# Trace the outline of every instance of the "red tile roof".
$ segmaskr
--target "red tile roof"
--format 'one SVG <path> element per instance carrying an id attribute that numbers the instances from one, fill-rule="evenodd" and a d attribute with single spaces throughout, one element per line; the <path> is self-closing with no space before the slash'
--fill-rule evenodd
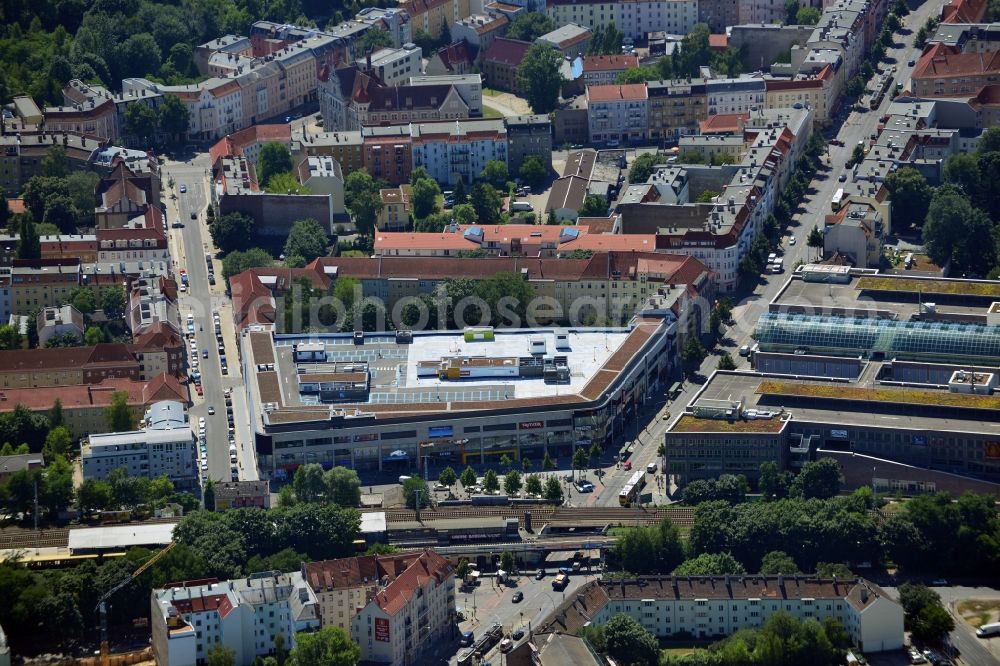
<path id="1" fill-rule="evenodd" d="M 217 594 L 215 595 L 208 595 L 186 599 L 173 600 L 171 603 L 177 610 L 180 614 L 200 613 L 216 611 L 223 619 L 234 609 L 231 601 L 227 594 Z"/>
<path id="2" fill-rule="evenodd" d="M 583 73 L 592 72 L 623 70 L 631 68 L 638 67 L 638 56 L 626 54 L 617 54 L 613 55 L 607 55 L 585 56 L 583 59 Z"/>
<path id="3" fill-rule="evenodd" d="M 144 382 L 126 379 L 106 379 L 96 384 L 31 388 L 6 389 L 0 390 L 0 413 L 12 411 L 19 404 L 30 410 L 37 412 L 50 409 L 57 398 L 61 402 L 63 409 L 67 410 L 90 407 L 105 407 L 111 404 L 112 395 L 121 390 L 128 394 L 128 405 L 135 406 L 146 404 L 143 398 Z"/>
<path id="4" fill-rule="evenodd" d="M 492 62 L 516 67 L 520 64 L 531 45 L 529 42 L 504 38 L 497 38 L 481 57 L 481 62 Z"/>
<path id="5" fill-rule="evenodd" d="M 943 23 L 978 23 L 982 21 L 985 15 L 987 7 L 987 0 L 953 0 L 945 4 L 941 9 L 941 18 Z"/>
<path id="6" fill-rule="evenodd" d="M 719 34 L 709 34 L 709 45 L 710 49 L 724 51 L 728 48 L 728 36 L 724 33 Z"/>
<path id="7" fill-rule="evenodd" d="M 470 56 L 465 40 L 460 40 L 440 49 L 430 57 L 437 56 L 446 70 L 450 72 L 461 71 L 466 71 L 472 62 Z"/>
<path id="8" fill-rule="evenodd" d="M 1000 72 L 1000 51 L 977 53 L 962 53 L 958 48 L 938 42 L 927 49 L 917 62 L 912 75 L 912 79 L 924 79 L 949 78 L 966 75 L 974 75 L 992 72 Z"/>
<path id="9" fill-rule="evenodd" d="M 432 550 L 425 550 L 409 567 L 384 589 L 377 594 L 374 600 L 383 611 L 390 615 L 394 615 L 405 607 L 415 595 L 417 588 L 427 588 L 432 580 L 438 585 L 444 584 L 448 577 L 453 575 L 453 567 L 449 561 Z"/>
<path id="10" fill-rule="evenodd" d="M 317 593 L 343 588 L 358 587 L 366 585 L 372 586 L 393 580 L 410 566 L 420 557 L 421 553 L 414 552 L 387 556 L 371 555 L 303 563 L 303 575 L 308 585 Z"/>
<path id="11" fill-rule="evenodd" d="M 13 198 L 11 199 L 7 199 L 7 204 L 9 209 L 12 214 L 21 214 L 25 212 L 25 204 L 23 198 Z"/>
<path id="12" fill-rule="evenodd" d="M 705 120 L 699 122 L 700 128 L 702 134 L 730 134 L 741 133 L 749 117 L 749 113 L 736 113 L 734 114 L 720 114 L 712 116 Z"/>
<path id="13" fill-rule="evenodd" d="M 595 102 L 599 102 L 623 100 L 643 100 L 647 99 L 647 87 L 645 83 L 639 84 L 613 85 L 593 85 L 587 87 L 587 96 L 589 101 Z"/>

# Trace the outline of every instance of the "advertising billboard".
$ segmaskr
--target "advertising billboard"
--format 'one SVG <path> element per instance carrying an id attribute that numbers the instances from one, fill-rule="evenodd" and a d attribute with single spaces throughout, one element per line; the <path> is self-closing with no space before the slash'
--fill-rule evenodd
<path id="1" fill-rule="evenodd" d="M 388 619 L 384 618 L 374 618 L 374 637 L 376 641 L 385 642 L 390 642 L 390 624 Z"/>

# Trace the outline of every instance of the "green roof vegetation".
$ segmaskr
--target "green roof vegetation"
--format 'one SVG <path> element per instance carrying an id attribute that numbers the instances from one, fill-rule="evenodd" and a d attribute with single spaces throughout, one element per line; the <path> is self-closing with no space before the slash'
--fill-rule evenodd
<path id="1" fill-rule="evenodd" d="M 866 388 L 854 387 L 841 384 L 809 384 L 774 381 L 763 381 L 755 392 L 762 394 L 814 397 L 816 398 L 896 403 L 900 404 L 935 405 L 962 408 L 1000 409 L 1000 395 L 976 395 L 916 389 L 902 389 L 879 387 Z"/>
<path id="2" fill-rule="evenodd" d="M 1000 282 L 977 282 L 942 280 L 930 280 L 906 278 L 874 277 L 863 277 L 858 280 L 857 286 L 859 290 L 909 292 L 916 293 L 981 296 L 995 298 L 1000 298 Z"/>
<path id="3" fill-rule="evenodd" d="M 780 418 L 737 420 L 731 421 L 720 419 L 699 418 L 689 415 L 683 415 L 671 430 L 671 432 L 735 432 L 758 433 L 776 433 L 780 431 L 784 423 Z"/>

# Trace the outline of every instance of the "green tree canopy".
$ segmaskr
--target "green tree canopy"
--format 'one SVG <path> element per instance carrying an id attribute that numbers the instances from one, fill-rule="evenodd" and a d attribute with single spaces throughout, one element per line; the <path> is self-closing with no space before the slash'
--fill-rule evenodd
<path id="1" fill-rule="evenodd" d="M 336 466 L 325 472 L 324 478 L 327 499 L 343 507 L 356 507 L 360 505 L 361 499 L 361 483 L 360 478 L 356 471 L 345 467 Z"/>
<path id="2" fill-rule="evenodd" d="M 260 248 L 251 248 L 245 251 L 236 251 L 228 253 L 223 260 L 223 278 L 226 280 L 250 268 L 261 267 L 268 267 L 272 265 L 274 261 L 268 252 Z"/>
<path id="3" fill-rule="evenodd" d="M 507 166 L 503 161 L 497 160 L 489 160 L 480 174 L 479 179 L 498 188 L 503 188 L 509 177 Z"/>
<path id="4" fill-rule="evenodd" d="M 785 552 L 780 551 L 772 551 L 764 555 L 761 562 L 760 573 L 764 575 L 790 575 L 799 574 L 800 570 L 792 557 Z"/>
<path id="5" fill-rule="evenodd" d="M 21 218 L 16 254 L 18 259 L 41 259 L 40 237 L 30 216 L 26 215 Z"/>
<path id="6" fill-rule="evenodd" d="M 561 60 L 559 52 L 545 44 L 536 42 L 529 48 L 517 69 L 517 83 L 526 98 L 534 113 L 546 114 L 554 110 L 558 103 L 561 87 L 563 82 L 560 70 Z"/>
<path id="7" fill-rule="evenodd" d="M 283 252 L 287 256 L 300 255 L 307 263 L 317 258 L 327 254 L 327 246 L 329 241 L 326 230 L 315 219 L 305 218 L 294 222 L 286 241 Z"/>
<path id="8" fill-rule="evenodd" d="M 440 186 L 431 178 L 419 178 L 413 186 L 412 195 L 411 199 L 413 208 L 413 217 L 417 219 L 422 219 L 438 210 L 438 201 L 441 194 Z"/>
<path id="9" fill-rule="evenodd" d="M 214 245 L 224 252 L 229 252 L 248 249 L 253 241 L 254 237 L 255 224 L 253 218 L 243 213 L 233 212 L 218 217 L 209 229 Z"/>
<path id="10" fill-rule="evenodd" d="M 290 654 L 288 663 L 292 666 L 354 666 L 359 662 L 361 653 L 359 646 L 353 642 L 347 632 L 339 627 L 328 626 L 311 633 L 300 633 L 296 635 L 296 646 Z"/>
<path id="11" fill-rule="evenodd" d="M 584 217 L 606 217 L 608 214 L 608 203 L 604 196 L 599 195 L 589 194 L 585 197 L 582 207 L 578 211 L 579 216 Z"/>
<path id="12" fill-rule="evenodd" d="M 382 207 L 381 199 L 379 193 L 380 185 L 363 169 L 357 169 L 349 174 L 345 180 L 345 203 L 353 215 L 359 232 L 363 234 L 371 234 Z"/>
<path id="13" fill-rule="evenodd" d="M 523 41 L 534 42 L 537 38 L 554 30 L 556 27 L 551 18 L 543 12 L 527 12 L 517 15 L 511 22 L 507 31 L 506 38 Z"/>
<path id="14" fill-rule="evenodd" d="M 190 125 L 190 113 L 187 107 L 179 98 L 174 95 L 166 95 L 163 100 L 158 111 L 158 123 L 160 128 L 166 133 L 175 137 L 184 135 L 188 132 Z"/>
<path id="15" fill-rule="evenodd" d="M 136 423 L 136 418 L 131 408 L 128 404 L 129 394 L 124 391 L 117 391 L 112 394 L 110 405 L 105 409 L 105 415 L 106 421 L 109 431 L 114 432 L 124 432 L 133 430 Z"/>
<path id="16" fill-rule="evenodd" d="M 808 6 L 799 8 L 796 13 L 795 22 L 799 25 L 815 25 L 819 22 L 821 15 L 820 10 L 814 7 Z"/>
<path id="17" fill-rule="evenodd" d="M 922 174 L 910 167 L 903 167 L 891 173 L 886 177 L 885 184 L 892 201 L 892 212 L 894 219 L 913 221 L 918 224 L 922 222 L 927 214 L 933 191 Z"/>
<path id="18" fill-rule="evenodd" d="M 415 508 L 417 501 L 419 501 L 421 507 L 429 506 L 431 498 L 427 483 L 421 478 L 413 476 L 407 479 L 403 484 L 402 489 L 407 508 Z"/>
<path id="19" fill-rule="evenodd" d="M 260 151 L 257 170 L 259 183 L 263 186 L 267 186 L 273 176 L 292 171 L 293 167 L 291 155 L 287 146 L 278 142 L 268 142 L 263 145 Z"/>
<path id="20" fill-rule="evenodd" d="M 365 32 L 356 43 L 355 50 L 359 60 L 368 54 L 383 48 L 388 48 L 393 46 L 393 41 L 392 37 L 388 31 L 377 28 L 372 28 Z"/>
<path id="21" fill-rule="evenodd" d="M 673 571 L 673 575 L 686 576 L 713 576 L 746 574 L 746 571 L 741 563 L 728 553 L 718 553 L 710 554 L 706 553 L 685 561 Z"/>
<path id="22" fill-rule="evenodd" d="M 604 630 L 608 654 L 620 663 L 636 665 L 654 666 L 658 665 L 659 651 L 659 645 L 655 637 L 644 628 L 639 622 L 629 615 L 621 613 L 610 618 L 605 625 Z"/>
<path id="23" fill-rule="evenodd" d="M 534 188 L 541 186 L 544 182 L 548 174 L 541 158 L 536 155 L 527 155 L 523 160 L 518 172 L 519 177 L 527 184 Z"/>
<path id="24" fill-rule="evenodd" d="M 807 462 L 795 478 L 790 489 L 790 494 L 797 497 L 826 499 L 837 495 L 840 490 L 842 477 L 839 463 L 831 458 L 822 458 L 818 460 Z"/>

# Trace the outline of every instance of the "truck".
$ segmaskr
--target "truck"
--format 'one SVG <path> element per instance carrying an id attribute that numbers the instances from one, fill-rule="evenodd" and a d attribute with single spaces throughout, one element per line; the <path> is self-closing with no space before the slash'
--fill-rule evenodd
<path id="1" fill-rule="evenodd" d="M 553 590 L 562 590 L 568 585 L 569 579 L 568 574 L 564 573 L 560 573 L 552 580 L 552 586 Z"/>
<path id="2" fill-rule="evenodd" d="M 1000 635 L 1000 622 L 992 623 L 981 625 L 975 632 L 978 638 L 986 638 L 997 635 Z"/>

